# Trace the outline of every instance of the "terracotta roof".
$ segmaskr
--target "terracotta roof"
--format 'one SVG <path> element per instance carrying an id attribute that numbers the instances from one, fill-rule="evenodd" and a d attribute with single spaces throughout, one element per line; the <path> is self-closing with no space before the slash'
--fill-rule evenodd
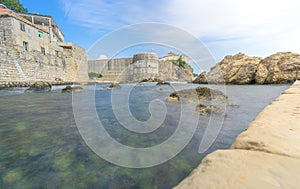
<path id="1" fill-rule="evenodd" d="M 25 23 L 34 27 L 45 32 L 49 33 L 49 29 L 43 28 L 42 26 L 36 25 L 24 18 L 17 13 L 16 13 L 13 11 L 7 8 L 6 7 L 5 5 L 1 4 L 0 5 L 0 15 L 9 15 L 14 17 L 22 21 L 22 22 L 26 22 Z"/>

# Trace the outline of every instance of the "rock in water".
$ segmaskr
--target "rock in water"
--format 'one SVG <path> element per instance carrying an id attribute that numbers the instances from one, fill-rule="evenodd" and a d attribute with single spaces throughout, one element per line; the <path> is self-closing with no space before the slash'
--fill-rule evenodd
<path id="1" fill-rule="evenodd" d="M 120 89 L 121 87 L 119 83 L 112 83 L 111 85 L 104 87 L 102 87 L 98 90 L 107 90 L 116 89 Z"/>
<path id="2" fill-rule="evenodd" d="M 65 92 L 82 92 L 84 89 L 82 87 L 78 86 L 73 87 L 69 86 L 68 86 L 62 89 L 63 94 Z"/>
<path id="3" fill-rule="evenodd" d="M 39 92 L 47 92 L 51 91 L 52 85 L 48 82 L 47 82 L 40 81 L 36 82 L 32 85 L 25 91 L 26 93 Z"/>
<path id="4" fill-rule="evenodd" d="M 258 66 L 256 75 L 255 80 L 256 78 L 256 83 L 261 84 L 274 84 L 289 83 L 293 82 L 298 79 L 300 79 L 300 55 L 298 54 L 293 53 L 289 52 L 283 52 L 281 53 L 277 53 L 270 56 L 262 60 Z"/>
<path id="5" fill-rule="evenodd" d="M 228 105 L 232 105 L 231 101 L 227 98 L 229 97 L 221 91 L 215 89 L 211 89 L 207 87 L 196 87 L 198 88 L 190 89 L 186 89 L 174 92 L 169 95 L 167 99 L 168 102 L 177 102 L 182 101 L 180 102 L 194 103 L 198 104 L 196 107 L 196 112 L 197 112 L 202 115 L 218 114 L 219 115 L 226 115 L 226 106 Z"/>
<path id="6" fill-rule="evenodd" d="M 196 112 L 197 112 L 202 115 L 218 114 L 219 115 L 227 115 L 226 111 L 225 106 L 217 105 L 210 105 L 198 104 L 196 107 Z"/>
<path id="7" fill-rule="evenodd" d="M 170 82 L 162 81 L 164 80 L 159 80 L 156 85 L 170 85 Z"/>
<path id="8" fill-rule="evenodd" d="M 207 87 L 196 87 L 198 88 L 189 89 L 185 89 L 171 93 L 169 96 L 169 97 L 176 98 L 178 101 L 181 100 L 188 102 L 196 102 L 200 100 L 208 101 L 213 100 L 228 100 L 228 96 L 221 91 L 215 89 L 211 89 Z"/>
<path id="9" fill-rule="evenodd" d="M 208 84 L 207 79 L 207 73 L 206 72 L 202 72 L 193 82 L 194 83 L 204 84 Z"/>
<path id="10" fill-rule="evenodd" d="M 118 83 L 113 83 L 108 87 L 111 88 L 117 88 L 117 89 L 121 88 L 120 84 Z"/>

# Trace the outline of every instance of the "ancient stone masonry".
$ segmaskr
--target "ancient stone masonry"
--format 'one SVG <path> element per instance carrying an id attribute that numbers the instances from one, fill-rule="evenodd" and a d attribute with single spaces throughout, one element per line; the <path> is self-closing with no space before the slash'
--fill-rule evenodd
<path id="1" fill-rule="evenodd" d="M 121 58 L 107 59 L 93 60 L 89 60 L 89 72 L 101 73 L 103 76 L 102 80 L 109 81 L 124 81 L 131 82 L 140 81 L 144 79 L 150 78 L 154 78 L 163 80 L 176 81 L 184 81 L 191 82 L 193 78 L 193 70 L 188 64 L 188 57 L 172 54 L 163 58 L 159 58 L 156 53 L 148 52 L 143 52 L 135 54 L 132 58 Z M 182 59 L 186 64 L 182 67 L 176 64 L 177 60 Z"/>
<path id="2" fill-rule="evenodd" d="M 88 81 L 87 68 L 87 61 L 88 57 L 85 50 L 71 43 L 65 42 L 53 41 L 49 31 L 44 28 L 30 22 L 21 16 L 2 6 L 0 6 L 0 81 L 36 81 L 40 80 L 53 82 L 58 80 L 67 82 L 82 81 Z"/>

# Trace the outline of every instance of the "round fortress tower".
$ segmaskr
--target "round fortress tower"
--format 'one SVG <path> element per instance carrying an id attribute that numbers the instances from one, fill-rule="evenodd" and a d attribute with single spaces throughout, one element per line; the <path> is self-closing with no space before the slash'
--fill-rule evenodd
<path id="1" fill-rule="evenodd" d="M 158 71 L 158 67 L 159 59 L 157 54 L 152 52 L 140 52 L 142 53 L 138 53 L 133 56 L 132 67 L 133 65 L 133 74 L 134 80 L 147 79 L 145 78 L 157 77 L 159 73 Z"/>

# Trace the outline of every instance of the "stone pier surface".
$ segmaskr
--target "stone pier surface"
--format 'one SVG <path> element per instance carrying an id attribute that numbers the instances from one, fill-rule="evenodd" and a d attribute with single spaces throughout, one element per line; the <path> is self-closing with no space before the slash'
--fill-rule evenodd
<path id="1" fill-rule="evenodd" d="M 222 189 L 227 188 L 231 189 L 274 188 L 300 189 L 300 82 L 296 81 L 290 88 L 285 91 L 273 102 L 262 111 L 248 127 L 246 130 L 239 135 L 229 150 L 218 150 L 208 155 L 193 172 L 178 185 L 174 188 L 179 189 L 203 188 L 206 189 Z"/>

